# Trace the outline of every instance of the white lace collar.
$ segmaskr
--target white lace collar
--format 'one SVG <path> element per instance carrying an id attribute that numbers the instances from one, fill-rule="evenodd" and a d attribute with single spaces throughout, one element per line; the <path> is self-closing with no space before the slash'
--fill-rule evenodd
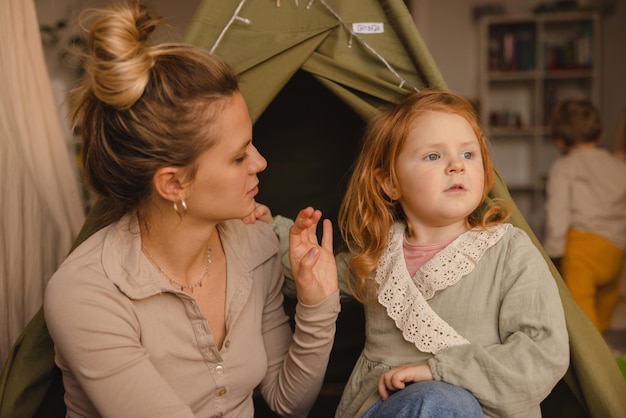
<path id="1" fill-rule="evenodd" d="M 500 239 L 511 225 L 503 224 L 487 229 L 475 228 L 461 235 L 438 253 L 420 268 L 412 279 L 409 274 L 406 266 L 402 244 L 406 226 L 397 222 L 390 231 L 390 241 L 378 264 L 375 278 L 379 287 L 378 294 L 378 302 L 386 308 L 388 315 L 402 332 L 404 338 L 415 345 L 422 352 L 436 353 L 446 348 L 470 343 L 441 318 L 437 315 L 427 302 L 437 292 L 455 284 L 464 276 L 470 273 L 488 249 Z"/>

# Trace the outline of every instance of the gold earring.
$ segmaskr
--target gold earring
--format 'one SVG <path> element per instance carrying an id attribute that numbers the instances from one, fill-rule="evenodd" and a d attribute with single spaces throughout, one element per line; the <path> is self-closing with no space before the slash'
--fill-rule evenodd
<path id="1" fill-rule="evenodd" d="M 173 207 L 176 213 L 182 218 L 187 212 L 188 208 L 185 200 L 181 198 L 180 203 L 180 207 L 179 207 L 177 202 L 173 202 Z"/>

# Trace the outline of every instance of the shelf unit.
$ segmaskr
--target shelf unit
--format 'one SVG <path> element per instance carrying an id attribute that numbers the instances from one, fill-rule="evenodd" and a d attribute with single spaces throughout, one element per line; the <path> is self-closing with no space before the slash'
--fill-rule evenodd
<path id="1" fill-rule="evenodd" d="M 554 106 L 563 99 L 574 97 L 590 98 L 595 105 L 599 107 L 601 48 L 600 16 L 592 11 L 568 11 L 526 15 L 485 16 L 479 22 L 479 106 L 481 118 L 491 142 L 492 155 L 496 168 L 502 176 L 513 198 L 533 230 L 541 240 L 543 234 L 544 220 L 545 185 L 549 168 L 558 153 L 550 135 L 549 118 Z"/>

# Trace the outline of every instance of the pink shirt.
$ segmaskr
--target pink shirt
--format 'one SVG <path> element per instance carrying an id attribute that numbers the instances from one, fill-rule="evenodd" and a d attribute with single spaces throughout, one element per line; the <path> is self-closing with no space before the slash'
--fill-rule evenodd
<path id="1" fill-rule="evenodd" d="M 435 255 L 452 242 L 452 239 L 444 242 L 425 244 L 412 244 L 405 237 L 403 243 L 404 256 L 408 271 L 410 276 L 414 276 L 421 266 L 427 262 Z"/>

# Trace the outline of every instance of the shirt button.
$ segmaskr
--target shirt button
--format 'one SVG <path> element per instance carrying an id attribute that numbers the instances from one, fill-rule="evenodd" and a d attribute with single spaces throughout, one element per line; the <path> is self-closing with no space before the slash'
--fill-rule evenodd
<path id="1" fill-rule="evenodd" d="M 221 365 L 217 365 L 215 368 L 216 373 L 220 374 L 223 373 L 224 369 L 225 368 Z"/>
<path id="2" fill-rule="evenodd" d="M 223 397 L 227 392 L 226 388 L 223 388 L 219 390 L 217 394 L 219 398 L 220 397 Z"/>
<path id="3" fill-rule="evenodd" d="M 224 343 L 224 347 L 227 348 L 231 347 L 230 346 L 230 340 L 226 340 Z"/>

